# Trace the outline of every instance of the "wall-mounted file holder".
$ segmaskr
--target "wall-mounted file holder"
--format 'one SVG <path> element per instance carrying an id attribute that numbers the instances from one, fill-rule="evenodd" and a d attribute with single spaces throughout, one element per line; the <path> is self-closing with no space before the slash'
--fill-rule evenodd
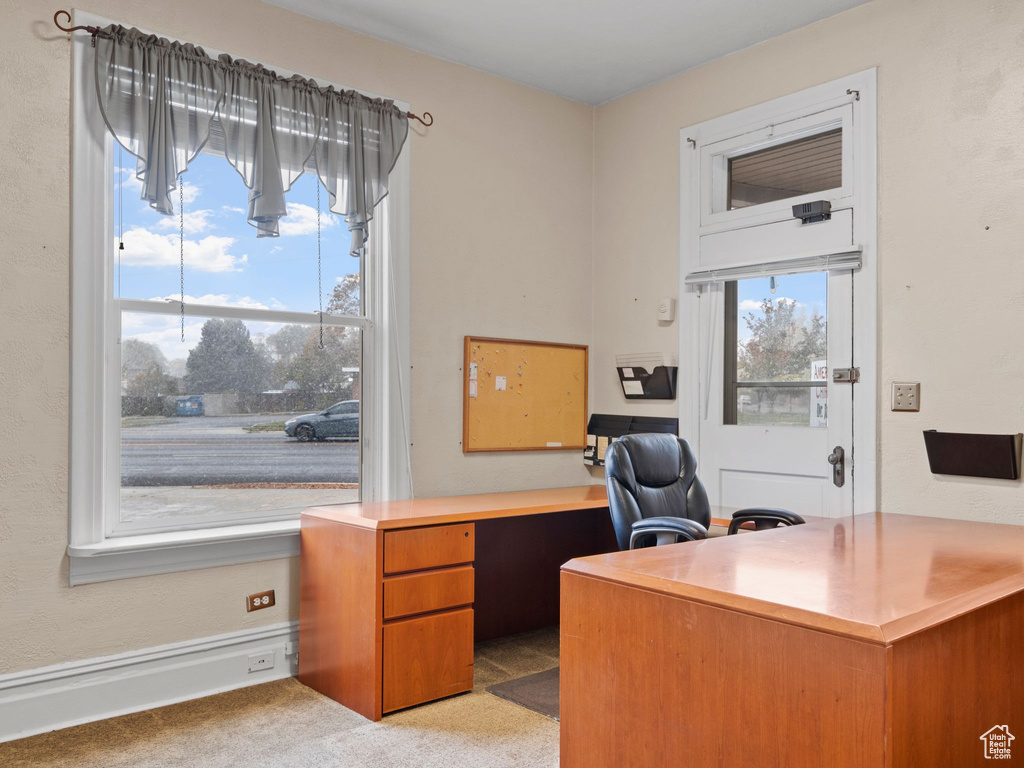
<path id="1" fill-rule="evenodd" d="M 605 452 L 609 444 L 622 435 L 634 433 L 659 433 L 678 434 L 678 418 L 600 414 L 591 414 L 587 431 L 587 445 L 584 452 L 584 462 L 589 465 L 603 466 Z"/>
<path id="2" fill-rule="evenodd" d="M 975 434 L 940 432 L 932 429 L 923 432 L 931 473 L 940 474 L 1019 480 L 1024 434 Z"/>
<path id="3" fill-rule="evenodd" d="M 673 400 L 676 396 L 678 366 L 656 366 L 649 372 L 641 367 L 617 367 L 618 373 L 624 396 L 628 399 L 664 399 Z"/>

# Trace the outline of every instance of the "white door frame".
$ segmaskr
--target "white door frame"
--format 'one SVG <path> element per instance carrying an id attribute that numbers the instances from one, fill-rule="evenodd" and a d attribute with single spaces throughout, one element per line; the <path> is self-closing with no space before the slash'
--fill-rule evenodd
<path id="1" fill-rule="evenodd" d="M 700 296 L 697 287 L 684 284 L 686 274 L 698 269 L 701 211 L 705 196 L 699 176 L 700 146 L 746 130 L 754 131 L 833 104 L 850 103 L 853 109 L 853 186 L 852 205 L 855 209 L 853 241 L 862 248 L 862 267 L 853 274 L 854 315 L 853 342 L 854 365 L 860 368 L 860 383 L 833 385 L 854 387 L 853 441 L 846 451 L 847 480 L 854 480 L 853 514 L 875 511 L 878 507 L 877 458 L 878 361 L 877 352 L 877 128 L 876 112 L 877 74 L 874 68 L 685 128 L 680 130 L 680 268 L 679 272 L 680 372 L 679 421 L 682 435 L 691 441 L 700 462 L 701 383 L 700 378 Z"/>

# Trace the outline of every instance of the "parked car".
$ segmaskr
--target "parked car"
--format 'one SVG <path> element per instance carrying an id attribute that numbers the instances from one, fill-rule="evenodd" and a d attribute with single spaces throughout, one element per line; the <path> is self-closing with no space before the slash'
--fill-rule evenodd
<path id="1" fill-rule="evenodd" d="M 322 412 L 300 415 L 285 422 L 285 432 L 287 436 L 294 437 L 300 441 L 324 440 L 328 438 L 359 438 L 359 421 L 360 403 L 356 400 L 338 402 Z"/>

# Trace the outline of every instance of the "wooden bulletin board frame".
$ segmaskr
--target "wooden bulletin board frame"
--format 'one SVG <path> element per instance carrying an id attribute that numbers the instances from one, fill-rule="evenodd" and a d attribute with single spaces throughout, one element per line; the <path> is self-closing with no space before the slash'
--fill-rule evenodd
<path id="1" fill-rule="evenodd" d="M 589 346 L 575 344 L 466 336 L 464 342 L 463 387 L 463 434 L 462 449 L 464 453 L 549 450 L 584 450 L 586 446 L 588 395 Z M 505 389 L 498 389 L 498 377 L 505 377 Z M 474 385 L 472 378 L 474 369 L 477 377 Z"/>

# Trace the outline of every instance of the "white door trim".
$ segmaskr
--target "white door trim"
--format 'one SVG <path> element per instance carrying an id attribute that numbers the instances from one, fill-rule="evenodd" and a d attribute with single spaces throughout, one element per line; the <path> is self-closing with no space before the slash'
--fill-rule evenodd
<path id="1" fill-rule="evenodd" d="M 680 323 L 680 382 L 679 415 L 681 434 L 689 440 L 700 458 L 700 300 L 698 287 L 684 284 L 685 275 L 698 269 L 703 195 L 698 171 L 701 154 L 699 147 L 733 132 L 752 130 L 758 125 L 789 119 L 803 111 L 812 112 L 823 104 L 834 105 L 845 99 L 853 104 L 853 183 L 855 208 L 853 242 L 862 248 L 862 267 L 852 277 L 855 306 L 853 351 L 855 364 L 860 368 L 861 380 L 854 387 L 853 443 L 847 451 L 847 478 L 855 477 L 853 509 L 854 515 L 878 509 L 877 458 L 878 379 L 877 318 L 877 74 L 874 68 L 680 130 L 680 200 L 679 219 L 680 267 L 679 271 Z"/>

